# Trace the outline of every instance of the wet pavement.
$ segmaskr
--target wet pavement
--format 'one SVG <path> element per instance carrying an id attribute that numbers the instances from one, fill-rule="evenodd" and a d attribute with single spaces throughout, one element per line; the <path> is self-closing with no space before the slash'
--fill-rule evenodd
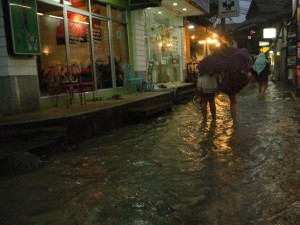
<path id="1" fill-rule="evenodd" d="M 1 177 L 0 184 L 0 224 L 9 225 L 163 225 L 298 225 L 300 220 L 300 167 L 299 111 L 291 94 L 283 86 L 270 83 L 265 97 L 259 97 L 256 90 L 245 89 L 238 98 L 238 123 L 233 125 L 229 113 L 227 96 L 221 95 L 217 96 L 217 121 L 202 122 L 199 105 L 191 102 L 174 106 L 172 111 L 141 124 L 134 125 L 115 130 L 103 135 L 91 138 L 81 143 L 73 150 L 55 154 L 37 171 L 17 176 Z"/>

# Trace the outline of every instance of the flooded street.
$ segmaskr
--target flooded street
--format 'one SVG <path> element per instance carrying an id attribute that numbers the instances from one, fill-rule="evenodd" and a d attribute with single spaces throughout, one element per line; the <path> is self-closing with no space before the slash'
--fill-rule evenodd
<path id="1" fill-rule="evenodd" d="M 57 154 L 48 159 L 45 166 L 37 171 L 19 176 L 1 177 L 0 190 L 1 201 L 0 208 L 0 225 L 7 225 L 295 225 L 300 224 L 300 116 L 293 98 L 286 89 L 271 83 L 264 98 L 257 96 L 257 90 L 244 90 L 238 98 L 238 123 L 233 125 L 229 113 L 228 98 L 222 94 L 217 97 L 217 121 L 213 122 L 209 119 L 207 123 L 202 123 L 200 107 L 191 101 L 185 104 L 174 106 L 172 111 L 150 120 L 146 123 L 129 126 L 85 141 L 71 151 Z"/>

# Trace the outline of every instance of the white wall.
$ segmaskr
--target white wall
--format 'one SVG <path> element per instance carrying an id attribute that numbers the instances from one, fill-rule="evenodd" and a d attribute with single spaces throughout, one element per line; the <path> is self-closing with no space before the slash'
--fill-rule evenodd
<path id="1" fill-rule="evenodd" d="M 4 17 L 3 4 L 1 0 L 0 5 L 0 115 L 13 114 L 22 112 L 35 111 L 39 109 L 39 94 L 37 73 L 36 56 L 18 56 L 14 57 L 8 54 L 7 47 L 6 35 L 4 25 Z"/>

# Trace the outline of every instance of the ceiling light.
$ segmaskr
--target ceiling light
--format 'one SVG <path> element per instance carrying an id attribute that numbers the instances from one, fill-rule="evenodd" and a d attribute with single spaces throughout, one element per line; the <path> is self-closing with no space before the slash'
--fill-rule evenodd
<path id="1" fill-rule="evenodd" d="M 273 39 L 271 38 L 276 38 L 276 28 L 264 28 L 263 31 L 263 38 L 268 38 Z"/>
<path id="2" fill-rule="evenodd" d="M 175 1 L 173 4 L 173 6 L 177 6 L 178 5 Z"/>
<path id="3" fill-rule="evenodd" d="M 194 25 L 189 25 L 188 28 L 190 29 L 194 29 Z"/>
<path id="4" fill-rule="evenodd" d="M 185 11 L 188 9 L 184 8 L 181 10 Z"/>
<path id="5" fill-rule="evenodd" d="M 159 10 L 158 14 L 162 14 L 161 10 L 160 12 Z"/>
<path id="6" fill-rule="evenodd" d="M 50 17 L 59 19 L 63 19 L 63 17 L 62 17 L 51 15 L 48 16 Z"/>
<path id="7" fill-rule="evenodd" d="M 31 9 L 31 7 L 29 6 L 19 4 L 11 3 L 9 4 L 12 6 L 21 7 L 22 8 Z"/>
<path id="8" fill-rule="evenodd" d="M 72 5 L 70 1 L 66 1 L 66 0 L 64 2 L 65 5 Z"/>

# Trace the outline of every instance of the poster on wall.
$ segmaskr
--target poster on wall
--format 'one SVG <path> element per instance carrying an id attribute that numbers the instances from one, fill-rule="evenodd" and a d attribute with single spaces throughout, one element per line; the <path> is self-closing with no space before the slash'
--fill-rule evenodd
<path id="1" fill-rule="evenodd" d="M 89 42 L 90 40 L 89 41 L 88 17 L 85 16 L 80 14 L 74 13 L 68 13 L 68 23 L 69 39 L 69 43 L 72 44 L 79 44 Z"/>
<path id="2" fill-rule="evenodd" d="M 101 21 L 97 19 L 94 19 L 93 17 L 92 21 L 93 37 L 94 41 L 100 41 L 102 40 L 101 29 Z"/>
<path id="3" fill-rule="evenodd" d="M 219 0 L 219 18 L 225 18 L 234 17 L 238 17 L 240 15 L 239 4 L 239 0 Z"/>
<path id="4" fill-rule="evenodd" d="M 36 4 L 36 0 L 9 0 L 9 7 L 10 19 L 13 43 L 13 48 L 14 54 L 33 55 L 40 54 L 41 52 L 39 32 L 38 25 Z"/>
<path id="5" fill-rule="evenodd" d="M 90 42 L 88 17 L 75 13 L 68 13 L 68 25 L 69 43 L 72 44 L 77 44 L 86 43 Z M 56 36 L 56 44 L 59 45 L 65 45 L 65 34 L 64 21 L 60 19 L 58 21 L 57 19 Z M 93 32 L 96 33 L 96 39 L 98 40 L 101 35 L 101 32 L 97 31 L 97 25 L 93 26 Z M 63 16 L 62 15 L 57 18 L 63 18 Z"/>

